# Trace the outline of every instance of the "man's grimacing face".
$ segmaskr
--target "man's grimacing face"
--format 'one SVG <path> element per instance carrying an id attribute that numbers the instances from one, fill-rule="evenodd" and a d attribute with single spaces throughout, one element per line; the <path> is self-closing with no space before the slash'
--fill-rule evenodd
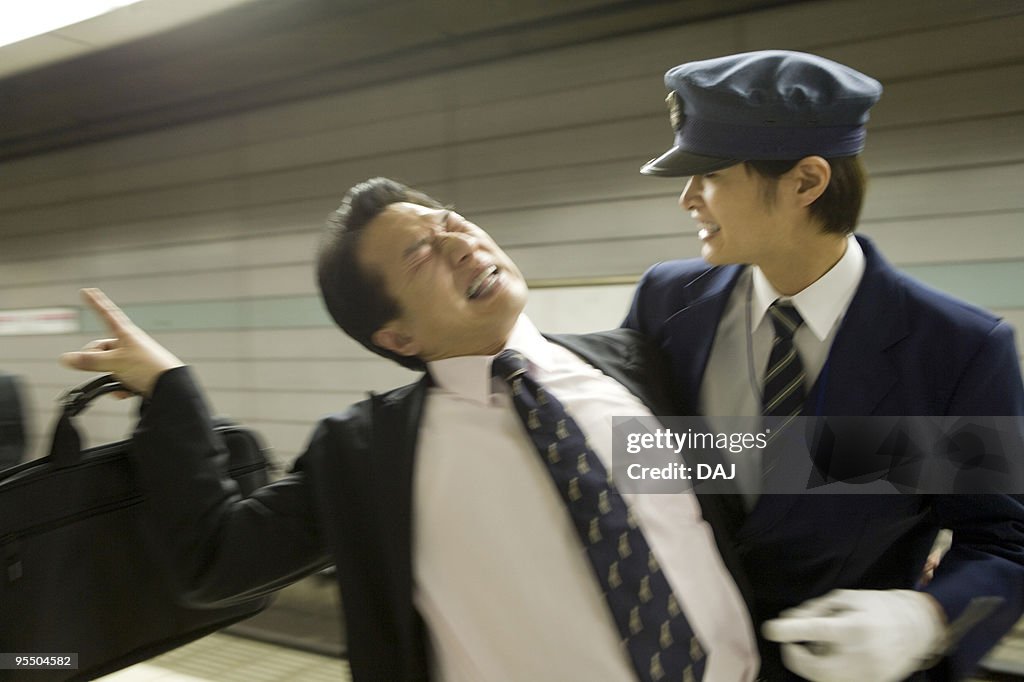
<path id="1" fill-rule="evenodd" d="M 388 205 L 368 226 L 359 246 L 359 259 L 362 265 L 380 274 L 389 294 L 397 301 L 401 314 L 375 333 L 373 339 L 376 344 L 404 355 L 415 355 L 426 361 L 464 355 L 485 355 L 499 352 L 526 303 L 527 286 L 518 268 L 482 229 L 452 211 L 431 208 L 407 202 Z"/>

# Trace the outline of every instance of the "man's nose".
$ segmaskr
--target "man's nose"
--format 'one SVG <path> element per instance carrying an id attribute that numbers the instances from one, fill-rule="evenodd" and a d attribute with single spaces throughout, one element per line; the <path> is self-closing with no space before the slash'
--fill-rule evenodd
<path id="1" fill-rule="evenodd" d="M 699 176 L 691 176 L 679 198 L 678 202 L 682 210 L 689 211 L 695 208 L 700 194 L 701 185 Z"/>
<path id="2" fill-rule="evenodd" d="M 456 232 L 447 232 L 438 236 L 436 243 L 440 251 L 449 261 L 452 265 L 457 265 L 470 256 L 476 247 L 477 241 L 472 235 Z"/>

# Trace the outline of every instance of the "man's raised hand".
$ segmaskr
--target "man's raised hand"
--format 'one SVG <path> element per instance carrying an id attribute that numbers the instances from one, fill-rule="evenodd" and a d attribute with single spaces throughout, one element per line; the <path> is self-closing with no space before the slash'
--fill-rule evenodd
<path id="1" fill-rule="evenodd" d="M 80 292 L 86 302 L 97 314 L 104 323 L 110 338 L 98 339 L 86 344 L 81 350 L 62 354 L 59 360 L 67 366 L 78 370 L 112 373 L 122 384 L 145 396 L 150 396 L 158 378 L 163 372 L 184 365 L 181 361 L 136 325 L 99 289 L 84 289 Z"/>

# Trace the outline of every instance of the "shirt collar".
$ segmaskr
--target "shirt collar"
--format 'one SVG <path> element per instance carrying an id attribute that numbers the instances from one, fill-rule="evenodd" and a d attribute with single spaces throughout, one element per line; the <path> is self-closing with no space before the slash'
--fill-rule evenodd
<path id="1" fill-rule="evenodd" d="M 428 370 L 437 386 L 444 390 L 473 401 L 484 404 L 489 404 L 491 392 L 491 365 L 495 356 L 476 355 L 447 358 L 427 363 Z M 525 314 L 521 314 L 511 332 L 504 348 L 518 350 L 527 358 L 531 365 L 547 371 L 550 367 L 552 360 L 548 342 L 540 333 Z"/>
<path id="2" fill-rule="evenodd" d="M 865 260 L 862 248 L 852 234 L 847 241 L 847 247 L 841 259 L 825 274 L 805 289 L 790 297 L 783 296 L 773 287 L 759 267 L 754 265 L 752 277 L 751 321 L 752 329 L 758 328 L 772 303 L 779 299 L 791 301 L 815 337 L 820 341 L 824 341 L 845 312 L 861 280 L 865 267 Z"/>

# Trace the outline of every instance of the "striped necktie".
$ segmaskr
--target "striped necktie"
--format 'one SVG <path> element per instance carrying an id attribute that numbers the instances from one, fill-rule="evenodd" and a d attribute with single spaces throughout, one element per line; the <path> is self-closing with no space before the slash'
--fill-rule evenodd
<path id="1" fill-rule="evenodd" d="M 516 351 L 504 350 L 493 360 L 492 374 L 510 385 L 513 403 L 529 437 L 549 471 L 580 538 L 639 680 L 643 682 L 696 682 L 703 679 L 706 660 L 703 647 L 695 635 L 629 508 L 613 484 L 602 463 L 590 447 L 583 433 L 561 403 L 528 375 L 526 358 Z"/>
<path id="2" fill-rule="evenodd" d="M 793 342 L 793 335 L 803 323 L 803 319 L 791 303 L 776 301 L 767 310 L 774 327 L 775 335 L 763 383 L 762 410 L 763 416 L 790 418 L 796 416 L 802 411 L 806 397 L 804 368 Z"/>

